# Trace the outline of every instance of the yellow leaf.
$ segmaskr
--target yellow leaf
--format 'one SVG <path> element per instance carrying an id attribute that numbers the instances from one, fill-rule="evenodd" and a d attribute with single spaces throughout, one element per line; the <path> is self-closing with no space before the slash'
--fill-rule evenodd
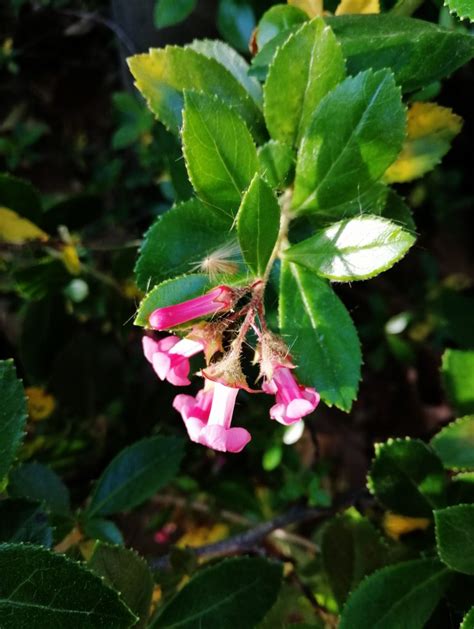
<path id="1" fill-rule="evenodd" d="M 193 528 L 186 532 L 177 542 L 177 546 L 181 548 L 190 547 L 197 547 L 212 543 L 227 538 L 229 531 L 228 526 L 224 524 L 216 524 L 211 527 L 202 526 Z"/>
<path id="2" fill-rule="evenodd" d="M 77 250 L 75 246 L 71 244 L 65 244 L 62 249 L 61 258 L 66 269 L 73 275 L 78 275 L 81 270 L 81 265 Z"/>
<path id="3" fill-rule="evenodd" d="M 307 13 L 310 18 L 323 15 L 323 0 L 288 0 L 288 4 L 296 7 Z"/>
<path id="4" fill-rule="evenodd" d="M 458 135 L 462 127 L 463 122 L 461 117 L 453 113 L 451 109 L 439 106 L 435 103 L 417 102 L 409 108 L 407 122 L 407 137 L 399 157 L 388 169 L 385 174 L 384 179 L 387 183 L 407 182 L 420 177 L 434 168 L 448 151 L 452 140 Z"/>
<path id="5" fill-rule="evenodd" d="M 380 13 L 380 7 L 379 0 L 341 0 L 337 8 L 335 13 L 336 15 L 357 14 L 373 14 Z"/>
<path id="6" fill-rule="evenodd" d="M 48 418 L 54 411 L 56 404 L 55 398 L 50 394 L 47 393 L 43 387 L 29 387 L 25 389 L 28 402 L 29 418 L 34 421 L 41 421 Z"/>
<path id="7" fill-rule="evenodd" d="M 37 240 L 46 241 L 50 237 L 46 233 L 30 221 L 22 217 L 15 212 L 5 207 L 0 207 L 0 240 L 12 244 L 22 244 L 31 240 Z"/>
<path id="8" fill-rule="evenodd" d="M 384 530 L 387 536 L 395 540 L 399 540 L 400 536 L 418 530 L 426 530 L 430 525 L 430 520 L 426 518 L 421 518 L 405 516 L 389 512 L 384 514 L 383 525 Z"/>

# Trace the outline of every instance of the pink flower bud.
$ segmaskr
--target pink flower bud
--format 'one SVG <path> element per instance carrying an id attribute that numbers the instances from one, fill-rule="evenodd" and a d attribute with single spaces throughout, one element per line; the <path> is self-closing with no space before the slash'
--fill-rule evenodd
<path id="1" fill-rule="evenodd" d="M 231 426 L 232 417 L 238 390 L 216 382 L 211 388 L 201 390 L 195 398 L 187 395 L 177 395 L 172 406 L 181 413 L 191 440 L 216 450 L 224 452 L 240 452 L 251 439 L 250 433 L 246 429 Z"/>
<path id="2" fill-rule="evenodd" d="M 186 339 L 181 339 L 177 336 L 169 336 L 161 340 L 157 341 L 146 335 L 143 339 L 143 348 L 145 356 L 152 365 L 156 373 L 161 380 L 166 380 L 172 384 L 178 386 L 185 386 L 190 384 L 189 377 L 190 366 L 189 358 L 203 350 L 203 344 L 199 342 Z"/>
<path id="3" fill-rule="evenodd" d="M 288 367 L 280 366 L 276 366 L 273 371 L 273 377 L 270 381 L 263 383 L 263 390 L 267 393 L 276 395 L 276 403 L 270 410 L 270 417 L 275 420 L 285 425 L 289 425 L 299 421 L 303 417 L 314 411 L 320 401 L 320 397 L 314 388 L 306 387 L 298 383 Z"/>
<path id="4" fill-rule="evenodd" d="M 192 320 L 205 316 L 214 314 L 231 308 L 235 299 L 235 293 L 230 287 L 223 285 L 216 287 L 207 293 L 199 297 L 194 298 L 181 303 L 156 309 L 149 317 L 150 326 L 154 329 L 159 330 L 164 330 L 172 328 Z"/>

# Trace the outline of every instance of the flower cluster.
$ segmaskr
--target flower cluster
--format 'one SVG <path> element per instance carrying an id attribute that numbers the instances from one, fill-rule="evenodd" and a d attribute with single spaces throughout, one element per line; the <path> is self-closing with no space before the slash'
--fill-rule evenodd
<path id="1" fill-rule="evenodd" d="M 252 438 L 245 428 L 231 426 L 234 409 L 239 388 L 255 393 L 262 391 L 275 396 L 275 403 L 270 410 L 270 417 L 284 425 L 290 425 L 300 421 L 317 407 L 320 398 L 315 389 L 300 385 L 293 374 L 294 365 L 284 342 L 266 328 L 262 300 L 262 284 L 257 282 L 245 289 L 234 289 L 228 286 L 218 286 L 203 295 L 178 304 L 156 309 L 149 317 L 150 328 L 159 331 L 169 330 L 186 325 L 192 329 L 182 338 L 174 334 L 157 340 L 148 335 L 143 338 L 143 352 L 159 378 L 177 386 L 190 385 L 190 358 L 200 353 L 204 354 L 208 366 L 199 373 L 204 379 L 204 387 L 195 396 L 180 394 L 175 397 L 173 406 L 181 415 L 189 436 L 192 441 L 216 450 L 226 452 L 240 452 Z M 260 390 L 250 389 L 242 371 L 240 360 L 243 342 L 252 328 L 257 337 L 256 358 L 260 366 L 260 374 L 263 382 Z M 248 301 L 238 310 L 235 306 L 246 296 Z M 196 323 L 196 319 L 212 316 L 211 321 Z M 235 328 L 235 324 L 240 321 L 240 327 Z M 216 354 L 221 357 L 214 361 Z M 231 338 L 225 342 L 226 335 Z"/>

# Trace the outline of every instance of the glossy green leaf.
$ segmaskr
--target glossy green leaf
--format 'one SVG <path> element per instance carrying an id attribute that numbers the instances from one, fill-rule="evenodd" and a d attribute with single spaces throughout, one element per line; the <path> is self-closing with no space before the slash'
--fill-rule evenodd
<path id="1" fill-rule="evenodd" d="M 91 496 L 90 502 L 86 509 L 87 517 L 101 516 L 129 510 L 145 501 L 172 480 L 178 471 L 184 452 L 182 440 L 172 437 L 157 436 L 144 439 L 122 450 L 111 462 L 102 474 L 95 486 Z"/>
<path id="2" fill-rule="evenodd" d="M 120 530 L 114 522 L 101 518 L 90 518 L 81 523 L 81 527 L 85 535 L 88 539 L 97 540 L 107 543 L 117 545 L 123 545 L 124 541 L 123 536 Z"/>
<path id="3" fill-rule="evenodd" d="M 261 109 L 263 98 L 261 84 L 253 77 L 248 74 L 250 67 L 246 60 L 240 55 L 229 45 L 219 40 L 196 40 L 187 47 L 205 56 L 214 59 L 228 70 L 249 94 L 257 106 Z"/>
<path id="4" fill-rule="evenodd" d="M 0 441 L 0 487 L 14 459 L 23 436 L 26 424 L 27 414 L 27 404 L 21 381 L 17 379 L 15 367 L 13 360 L 4 360 L 0 362 Z"/>
<path id="5" fill-rule="evenodd" d="M 242 254 L 249 267 L 259 276 L 263 275 L 276 243 L 278 237 L 280 222 L 280 209 L 277 199 L 272 190 L 260 176 L 256 174 L 243 198 L 237 217 L 237 231 Z"/>
<path id="6" fill-rule="evenodd" d="M 61 555 L 36 546 L 19 544 L 0 544 L 0 573 L 8 575 L 8 579 L 0 579 L 0 626 L 4 629 L 18 629 L 22 627 L 37 629 L 70 627 L 76 629 L 95 629 L 100 626 L 109 629 L 124 629 L 134 626 L 136 618 L 119 598 L 118 594 L 103 583 L 101 579 L 79 564 Z"/>
<path id="7" fill-rule="evenodd" d="M 274 189 L 283 189 L 290 174 L 294 166 L 294 153 L 290 146 L 274 140 L 271 140 L 258 149 L 259 172 L 263 179 Z"/>
<path id="8" fill-rule="evenodd" d="M 434 511 L 437 551 L 440 558 L 448 567 L 459 572 L 474 575 L 474 505 L 470 504 L 461 504 Z"/>
<path id="9" fill-rule="evenodd" d="M 286 30 L 282 31 L 265 44 L 253 58 L 249 72 L 249 75 L 254 77 L 263 82 L 265 81 L 268 73 L 268 69 L 278 49 L 285 43 L 292 33 L 295 33 L 298 29 L 300 25 L 296 25 Z"/>
<path id="10" fill-rule="evenodd" d="M 138 628 L 145 627 L 150 608 L 154 585 L 152 574 L 145 560 L 133 551 L 120 546 L 107 545 L 99 542 L 94 548 L 94 552 L 88 563 L 90 569 L 97 574 L 105 579 L 105 583 L 120 593 L 121 598 L 129 608 L 140 620 L 134 627 Z"/>
<path id="11" fill-rule="evenodd" d="M 0 542 L 6 542 L 17 543 L 21 542 L 41 545 L 47 547 L 51 547 L 53 540 L 53 531 L 49 524 L 47 516 L 40 503 L 23 500 L 13 500 L 7 499 L 0 501 Z"/>
<path id="12" fill-rule="evenodd" d="M 413 91 L 434 81 L 450 75 L 453 71 L 465 64 L 474 56 L 474 39 L 466 33 L 455 30 L 448 30 L 426 21 L 406 17 L 383 15 L 348 15 L 325 19 L 341 42 L 344 56 L 347 60 L 348 71 L 351 75 L 371 67 L 375 70 L 388 67 L 394 72 L 397 83 L 401 85 L 404 91 Z"/>
<path id="13" fill-rule="evenodd" d="M 262 558 L 244 558 L 228 559 L 198 572 L 178 593 L 167 605 L 151 625 L 155 629 L 178 627 L 185 629 L 194 629 L 198 627 L 211 627 L 215 629 L 228 629 L 232 627 L 250 628 L 255 627 L 274 603 L 280 589 L 282 574 L 282 566 Z"/>
<path id="14" fill-rule="evenodd" d="M 470 0 L 447 0 L 446 4 L 451 12 L 454 13 L 462 20 L 468 19 L 472 22 L 474 22 L 474 3 Z"/>
<path id="15" fill-rule="evenodd" d="M 185 99 L 185 108 L 183 116 L 183 150 L 190 179 L 194 188 L 201 199 L 221 211 L 224 216 L 232 216 L 236 214 L 243 194 L 258 169 L 257 152 L 251 136 L 245 124 L 238 115 L 216 97 L 187 91 Z"/>
<path id="16" fill-rule="evenodd" d="M 179 0 L 179 3 L 174 0 L 156 0 L 154 12 L 154 23 L 157 28 L 165 28 L 179 23 L 186 19 L 194 10 L 197 4 L 197 0 Z"/>
<path id="17" fill-rule="evenodd" d="M 433 437 L 430 444 L 442 461 L 445 467 L 449 469 L 474 469 L 474 415 L 469 415 L 459 419 L 446 426 Z"/>
<path id="18" fill-rule="evenodd" d="M 469 413 L 474 412 L 474 350 L 459 350 L 447 349 L 443 355 L 441 371 L 444 385 L 450 400 L 454 407 L 461 413 Z"/>
<path id="19" fill-rule="evenodd" d="M 395 84 L 390 70 L 383 70 L 376 73 L 368 71 L 347 79 L 338 85 L 321 103 L 314 115 L 313 121 L 302 141 L 297 160 L 293 207 L 299 212 L 337 213 L 338 207 L 355 199 L 372 187 L 398 155 L 404 139 L 406 121 L 400 91 Z"/>
<path id="20" fill-rule="evenodd" d="M 435 559 L 417 559 L 381 569 L 365 579 L 351 595 L 343 610 L 339 629 L 418 629 L 423 628 L 449 585 L 451 578 L 450 571 Z"/>
<path id="21" fill-rule="evenodd" d="M 280 4 L 270 8 L 264 13 L 259 22 L 256 33 L 256 42 L 259 50 L 275 37 L 293 27 L 298 27 L 309 20 L 306 13 L 300 9 L 293 6 Z"/>
<path id="22" fill-rule="evenodd" d="M 295 34 L 291 35 L 278 51 L 270 67 L 264 87 L 264 115 L 271 137 L 290 145 L 298 144 L 307 131 L 316 108 L 326 94 L 345 78 L 345 65 L 340 46 L 331 30 L 320 17 L 304 24 Z"/>
<path id="23" fill-rule="evenodd" d="M 282 264 L 280 293 L 279 318 L 281 331 L 297 367 L 297 373 L 301 382 L 308 386 L 315 387 L 327 405 L 335 405 L 345 411 L 349 411 L 356 396 L 360 377 L 361 355 L 360 346 L 356 330 L 348 312 L 327 282 L 301 267 L 287 262 Z"/>
<path id="24" fill-rule="evenodd" d="M 430 447 L 420 440 L 408 439 L 389 439 L 386 443 L 375 444 L 375 456 L 368 477 L 368 486 L 370 490 L 385 507 L 399 514 L 416 517 L 430 517 L 433 509 L 445 506 L 447 478 L 440 460 Z"/>
<path id="25" fill-rule="evenodd" d="M 460 629 L 474 629 L 474 607 L 472 607 L 469 611 L 464 617 L 462 622 L 460 626 Z"/>
<path id="26" fill-rule="evenodd" d="M 252 4 L 249 0 L 220 0 L 217 13 L 217 26 L 221 35 L 225 39 L 234 47 L 243 52 L 247 52 L 249 41 L 256 24 L 255 16 Z"/>
<path id="27" fill-rule="evenodd" d="M 232 218 L 224 215 L 197 199 L 192 199 L 173 208 L 160 216 L 150 228 L 142 245 L 135 269 L 137 284 L 143 289 L 179 274 L 199 270 L 202 262 L 209 254 L 222 246 L 235 240 L 235 235 L 231 235 Z"/>
<path id="28" fill-rule="evenodd" d="M 183 103 L 183 90 L 194 90 L 216 95 L 229 106 L 234 108 L 236 113 L 254 130 L 261 125 L 261 114 L 252 98 L 230 72 L 214 59 L 188 48 L 172 46 L 161 49 L 152 49 L 147 53 L 136 55 L 128 59 L 131 72 L 135 79 L 137 87 L 146 99 L 150 108 L 162 123 L 177 134 L 181 126 Z"/>
<path id="29" fill-rule="evenodd" d="M 199 274 L 193 274 L 189 275 L 184 275 L 164 282 L 153 288 L 144 298 L 140 304 L 134 323 L 138 326 L 147 327 L 150 314 L 157 308 L 176 304 L 201 295 L 208 291 L 212 287 L 212 283 L 207 275 Z"/>
<path id="30" fill-rule="evenodd" d="M 368 519 L 362 516 L 354 509 L 350 509 L 345 513 L 330 520 L 323 528 L 321 540 L 321 553 L 324 569 L 328 576 L 330 585 L 338 604 L 342 606 L 350 592 L 354 590 L 362 579 L 387 563 L 389 559 L 389 552 L 380 535 Z"/>
<path id="31" fill-rule="evenodd" d="M 404 256 L 415 240 L 414 236 L 396 224 L 376 216 L 367 215 L 335 223 L 328 227 L 318 231 L 311 237 L 295 245 L 284 251 L 284 259 L 294 262 L 326 278 L 337 281 L 351 281 L 371 278 L 390 268 Z"/>
<path id="32" fill-rule="evenodd" d="M 71 512 L 69 491 L 58 475 L 50 468 L 39 463 L 34 462 L 32 463 L 24 463 L 12 471 L 9 477 L 8 492 L 9 496 L 17 498 L 26 498 L 41 502 L 51 513 L 68 516 Z"/>

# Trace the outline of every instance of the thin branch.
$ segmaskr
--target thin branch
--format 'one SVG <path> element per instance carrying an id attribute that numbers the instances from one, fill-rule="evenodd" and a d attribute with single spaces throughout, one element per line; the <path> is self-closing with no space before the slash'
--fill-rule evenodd
<path id="1" fill-rule="evenodd" d="M 58 12 L 64 15 L 94 22 L 104 26 L 113 32 L 126 49 L 129 54 L 136 54 L 137 48 L 135 44 L 122 27 L 114 21 L 98 14 L 79 10 L 63 9 L 65 10 L 58 10 Z"/>

